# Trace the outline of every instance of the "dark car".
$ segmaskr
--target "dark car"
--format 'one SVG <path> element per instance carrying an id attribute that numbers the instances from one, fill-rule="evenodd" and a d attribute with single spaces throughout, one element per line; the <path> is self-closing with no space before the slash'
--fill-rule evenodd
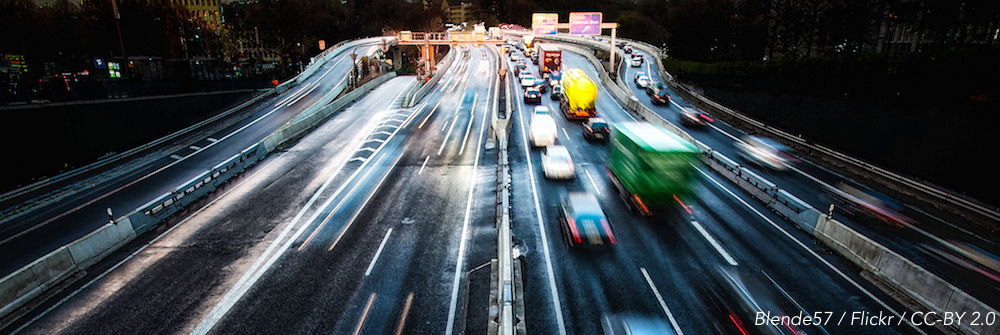
<path id="1" fill-rule="evenodd" d="M 709 122 L 714 122 L 714 120 L 706 114 L 699 110 L 694 108 L 690 108 L 681 113 L 680 118 L 681 124 L 687 127 L 692 128 L 702 128 L 707 127 Z"/>
<path id="2" fill-rule="evenodd" d="M 602 317 L 602 326 L 605 335 L 675 335 L 676 333 L 665 320 L 658 318 L 644 315 L 630 314 L 604 314 Z"/>
<path id="3" fill-rule="evenodd" d="M 611 225 L 597 199 L 594 195 L 582 192 L 571 192 L 561 198 L 559 216 L 562 231 L 570 247 L 608 247 L 618 243 L 611 229 Z"/>
<path id="4" fill-rule="evenodd" d="M 526 69 L 526 65 L 524 62 L 518 61 L 515 65 L 515 69 L 518 71 L 524 70 Z"/>
<path id="5" fill-rule="evenodd" d="M 788 323 L 788 319 L 773 319 L 765 316 L 766 322 L 757 322 L 762 314 L 773 316 L 794 316 L 799 313 L 788 314 L 782 306 L 790 306 L 789 302 L 782 299 L 781 288 L 768 279 L 760 278 L 752 272 L 736 269 L 720 268 L 716 270 L 717 275 L 704 283 L 700 283 L 708 288 L 704 301 L 712 320 L 716 320 L 716 328 L 723 334 L 793 335 L 798 334 L 813 334 L 818 332 L 809 325 L 800 325 Z"/>
<path id="6" fill-rule="evenodd" d="M 524 97 L 524 102 L 526 103 L 537 104 L 541 103 L 541 92 L 536 88 L 532 87 L 525 90 Z"/>
<path id="7" fill-rule="evenodd" d="M 623 51 L 626 53 L 632 53 L 633 51 L 633 47 L 630 45 L 627 44 L 623 47 Z"/>
<path id="8" fill-rule="evenodd" d="M 583 124 L 583 135 L 585 139 L 592 140 L 606 140 L 610 134 L 609 130 L 609 126 L 605 120 L 601 118 L 590 118 L 585 122 Z"/>
<path id="9" fill-rule="evenodd" d="M 658 90 L 664 90 L 666 89 L 665 85 L 661 82 L 657 81 L 652 81 L 647 85 L 646 90 L 646 94 L 650 96 L 651 96 Z"/>
<path id="10" fill-rule="evenodd" d="M 542 93 L 546 93 L 548 90 L 548 85 L 544 84 L 539 84 L 533 87 L 536 89 L 540 92 Z"/>
<path id="11" fill-rule="evenodd" d="M 653 91 L 655 92 L 649 96 L 651 96 L 651 102 L 655 105 L 666 105 L 670 103 L 670 97 L 668 94 L 667 90 L 663 89 Z"/>

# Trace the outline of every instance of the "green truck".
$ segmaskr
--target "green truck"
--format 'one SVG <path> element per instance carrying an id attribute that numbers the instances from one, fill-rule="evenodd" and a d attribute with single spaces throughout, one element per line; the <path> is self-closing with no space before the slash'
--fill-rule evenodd
<path id="1" fill-rule="evenodd" d="M 694 145 L 679 137 L 649 123 L 628 122 L 613 125 L 610 140 L 610 151 L 608 161 L 608 166 L 613 184 L 632 207 L 645 216 L 651 215 L 654 209 L 668 206 L 691 194 L 695 176 L 695 170 L 692 164 L 697 158 L 699 151 Z"/>

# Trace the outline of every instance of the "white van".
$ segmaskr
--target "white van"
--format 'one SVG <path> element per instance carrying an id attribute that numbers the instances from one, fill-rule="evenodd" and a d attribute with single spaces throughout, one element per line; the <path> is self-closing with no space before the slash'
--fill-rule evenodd
<path id="1" fill-rule="evenodd" d="M 537 114 L 532 117 L 530 128 L 531 145 L 534 147 L 543 147 L 555 144 L 557 137 L 557 127 L 553 118 L 549 115 L 539 115 Z"/>

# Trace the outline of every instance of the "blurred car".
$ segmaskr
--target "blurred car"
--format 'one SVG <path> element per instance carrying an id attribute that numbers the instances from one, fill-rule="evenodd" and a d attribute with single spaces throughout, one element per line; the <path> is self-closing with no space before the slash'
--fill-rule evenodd
<path id="1" fill-rule="evenodd" d="M 540 106 L 536 106 L 533 108 L 532 117 L 539 116 L 546 116 L 551 117 L 551 111 L 548 106 L 541 105 Z"/>
<path id="2" fill-rule="evenodd" d="M 663 82 L 650 80 L 650 84 L 646 86 L 646 94 L 652 96 L 656 91 L 661 90 L 666 90 L 666 86 L 662 83 Z"/>
<path id="3" fill-rule="evenodd" d="M 515 65 L 515 69 L 519 71 L 521 71 L 526 69 L 526 65 L 524 62 L 520 61 L 518 61 Z"/>
<path id="4" fill-rule="evenodd" d="M 550 145 L 554 145 L 557 139 L 557 127 L 553 117 L 548 114 L 533 114 L 529 131 L 530 136 L 530 140 L 532 147 L 545 147 Z M 544 106 L 537 106 L 536 109 L 537 110 Z"/>
<path id="5" fill-rule="evenodd" d="M 542 167 L 545 177 L 551 179 L 571 179 L 575 178 L 575 168 L 572 160 L 567 148 L 561 145 L 550 145 L 543 149 L 541 156 L 542 162 Z"/>
<path id="6" fill-rule="evenodd" d="M 637 55 L 638 56 L 634 56 L 631 61 L 631 66 L 634 67 L 640 67 L 643 63 L 643 59 L 642 57 Z"/>
<path id="7" fill-rule="evenodd" d="M 635 80 L 635 85 L 636 83 L 637 87 L 644 88 L 648 86 L 649 84 L 649 78 L 645 75 L 641 75 L 643 76 L 637 76 Z"/>
<path id="8" fill-rule="evenodd" d="M 516 61 L 520 59 L 520 58 L 516 52 L 511 52 L 510 55 L 510 57 L 512 61 Z"/>
<path id="9" fill-rule="evenodd" d="M 840 182 L 833 186 L 825 185 L 824 188 L 829 201 L 835 205 L 835 210 L 842 212 L 851 216 L 857 218 L 861 215 L 865 215 L 900 228 L 907 226 L 910 220 L 907 216 L 903 214 L 903 208 L 888 197 L 873 190 L 862 187 L 857 187 Z"/>
<path id="10" fill-rule="evenodd" d="M 626 314 L 604 314 L 602 317 L 602 327 L 604 331 L 604 335 L 675 335 L 676 333 L 665 320 L 660 319 L 649 316 Z"/>
<path id="11" fill-rule="evenodd" d="M 703 128 L 707 127 L 709 122 L 714 122 L 714 120 L 706 114 L 699 110 L 694 108 L 688 108 L 681 113 L 680 118 L 680 123 L 684 126 L 691 128 Z"/>
<path id="12" fill-rule="evenodd" d="M 670 103 L 670 97 L 666 89 L 658 89 L 653 92 L 655 93 L 650 94 L 651 102 L 655 105 L 666 105 Z"/>
<path id="13" fill-rule="evenodd" d="M 645 72 L 641 71 L 637 71 L 634 75 L 634 82 L 637 82 L 640 76 L 646 76 Z"/>
<path id="14" fill-rule="evenodd" d="M 561 85 L 552 85 L 552 88 L 550 92 L 550 96 L 553 98 L 561 98 L 562 94 L 563 94 L 563 90 Z"/>
<path id="15" fill-rule="evenodd" d="M 526 70 L 519 70 L 521 71 L 517 71 L 517 76 L 518 78 L 522 78 L 525 76 L 531 75 L 531 72 Z"/>
<path id="16" fill-rule="evenodd" d="M 630 45 L 627 44 L 623 47 L 623 51 L 626 53 L 632 53 L 633 51 L 633 47 Z"/>
<path id="17" fill-rule="evenodd" d="M 538 89 L 534 88 L 529 88 L 525 90 L 524 97 L 524 102 L 526 103 L 537 104 L 541 103 L 541 93 Z"/>
<path id="18" fill-rule="evenodd" d="M 939 241 L 938 245 L 921 244 L 920 247 L 936 257 L 945 261 L 978 273 L 1000 283 L 1000 257 L 989 252 L 977 246 L 964 241 L 952 240 L 947 241 Z"/>
<path id="19" fill-rule="evenodd" d="M 747 162 L 780 171 L 786 170 L 789 166 L 790 162 L 789 157 L 781 150 L 787 150 L 787 148 L 779 143 L 767 138 L 752 135 L 744 137 L 742 141 L 737 141 L 735 145 L 740 156 Z"/>
<path id="20" fill-rule="evenodd" d="M 727 334 L 760 334 L 765 335 L 808 334 L 799 326 L 786 321 L 780 317 L 788 317 L 798 315 L 798 309 L 791 315 L 787 314 L 782 306 L 795 306 L 790 302 L 786 301 L 779 292 L 781 288 L 772 281 L 763 280 L 749 272 L 732 268 L 725 268 L 719 267 L 717 271 L 718 275 L 707 285 L 712 285 L 709 291 L 709 299 L 705 299 L 707 305 L 714 310 L 712 319 L 717 320 L 718 333 Z M 768 322 L 758 322 L 758 313 L 763 313 Z M 780 318 L 776 322 L 770 318 L 775 316 Z"/>
<path id="21" fill-rule="evenodd" d="M 531 74 L 521 77 L 521 87 L 528 87 L 536 85 L 536 83 L 535 79 Z"/>
<path id="22" fill-rule="evenodd" d="M 570 192 L 560 198 L 559 218 L 561 229 L 566 240 L 571 248 L 580 247 L 609 247 L 618 243 L 606 216 L 597 199 L 593 194 L 581 192 Z"/>
<path id="23" fill-rule="evenodd" d="M 538 84 L 539 85 L 535 85 L 533 88 L 537 90 L 541 93 L 546 93 L 547 91 L 547 85 L 543 84 Z"/>
<path id="24" fill-rule="evenodd" d="M 609 126 L 605 120 L 601 118 L 590 118 L 585 122 L 583 124 L 583 135 L 585 139 L 590 140 L 607 140 L 610 133 Z"/>

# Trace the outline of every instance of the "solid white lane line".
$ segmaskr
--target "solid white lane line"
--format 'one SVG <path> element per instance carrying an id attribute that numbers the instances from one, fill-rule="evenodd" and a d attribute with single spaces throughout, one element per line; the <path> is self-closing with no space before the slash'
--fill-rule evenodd
<path id="1" fill-rule="evenodd" d="M 210 142 L 218 142 L 218 139 L 217 139 L 210 137 L 206 139 Z"/>
<path id="2" fill-rule="evenodd" d="M 278 108 L 282 107 L 285 104 L 290 100 L 296 98 L 301 93 L 315 83 L 312 83 L 299 87 L 297 91 L 287 96 L 281 100 L 276 103 L 273 107 Z"/>
<path id="3" fill-rule="evenodd" d="M 369 276 L 381 254 L 393 230 L 394 229 L 390 227 L 387 232 L 382 241 L 365 273 L 365 277 Z"/>
<path id="4" fill-rule="evenodd" d="M 421 167 L 418 172 L 418 175 L 421 174 L 425 167 L 429 159 L 429 157 L 428 155 L 425 159 L 425 160 L 421 166 Z"/>
<path id="5" fill-rule="evenodd" d="M 171 157 L 170 158 L 177 160 L 181 160 L 185 158 L 187 158 L 179 155 L 173 154 L 169 156 Z"/>
<path id="6" fill-rule="evenodd" d="M 563 133 L 564 133 L 566 141 L 567 140 L 569 140 L 569 136 L 570 137 L 566 131 L 565 128 L 561 128 Z"/>
<path id="7" fill-rule="evenodd" d="M 289 224 L 258 258 L 255 262 L 197 326 L 191 334 L 198 335 L 208 333 L 235 304 L 298 238 L 305 232 L 307 227 L 321 214 L 323 210 L 316 210 L 305 223 L 289 239 L 283 240 L 298 224 L 301 219 L 336 177 L 338 173 L 333 173 L 307 202 Z M 328 198 L 319 209 L 327 208 L 347 186 L 372 160 L 367 160 L 350 176 L 346 180 L 333 195 Z M 343 162 L 335 171 L 340 171 L 347 162 Z"/>
<path id="8" fill-rule="evenodd" d="M 444 131 L 447 127 L 449 123 L 449 120 L 446 120 L 442 127 L 441 131 Z"/>
<path id="9" fill-rule="evenodd" d="M 653 292 L 655 297 L 659 303 L 662 309 L 667 316 L 674 330 L 676 331 L 677 335 L 683 335 L 683 332 L 680 327 L 673 315 L 665 303 L 665 302 L 658 289 L 652 281 L 647 271 L 644 267 L 640 267 L 643 276 L 649 286 Z"/>
<path id="10" fill-rule="evenodd" d="M 196 151 L 201 149 L 202 148 L 192 145 L 190 146 L 189 147 L 189 148 Z"/>
<path id="11" fill-rule="evenodd" d="M 289 107 L 295 104 L 305 97 L 312 93 L 312 91 L 316 89 L 319 85 L 320 83 L 318 80 L 310 89 L 300 96 L 287 104 L 285 107 Z"/>
<path id="12" fill-rule="evenodd" d="M 715 238 L 711 235 L 696 221 L 691 221 L 691 223 L 701 234 L 717 251 L 729 264 L 733 266 L 737 266 L 738 264 L 734 258 L 719 244 Z"/>
<path id="13" fill-rule="evenodd" d="M 477 142 L 477 148 L 473 167 L 472 182 L 467 203 L 460 244 L 458 254 L 458 258 L 456 262 L 452 293 L 446 334 L 452 334 L 458 300 L 459 287 L 462 271 L 461 271 L 465 256 L 467 239 L 469 238 L 469 226 L 471 210 L 475 191 L 478 180 L 478 165 L 482 147 L 482 143 L 486 127 L 486 119 L 484 116 L 481 126 L 481 131 Z"/>
<path id="14" fill-rule="evenodd" d="M 601 192 L 592 176 L 589 171 L 585 168 L 584 167 L 584 172 L 585 172 L 593 187 L 595 191 L 598 195 L 601 195 Z"/>
<path id="15" fill-rule="evenodd" d="M 30 320 L 14 331 L 10 334 L 16 334 L 30 326 L 35 322 L 91 286 L 135 257 L 167 235 L 214 204 L 220 200 L 225 198 L 228 194 L 238 189 L 246 182 L 253 179 L 259 173 L 266 170 L 264 165 L 254 172 L 214 199 L 156 237 L 151 240 L 128 256 L 117 263 L 81 287 L 71 293 L 35 317 Z M 272 161 L 266 164 L 272 164 Z"/>
<path id="16" fill-rule="evenodd" d="M 522 121 L 519 124 L 523 148 L 528 165 L 528 169 L 530 178 L 530 182 L 538 226 L 538 232 L 542 242 L 542 247 L 545 261 L 549 287 L 552 299 L 558 327 L 560 335 L 566 335 L 565 323 L 555 281 L 550 252 L 543 220 L 536 183 L 535 173 L 532 164 L 530 155 L 531 151 L 528 147 L 528 141 L 524 126 L 524 122 Z M 521 105 L 517 104 L 519 118 L 524 121 Z"/>
<path id="17" fill-rule="evenodd" d="M 900 319 L 905 320 L 901 315 L 885 303 L 840 270 L 834 266 L 770 219 L 764 215 L 726 187 L 710 176 L 703 169 L 695 167 L 699 172 L 743 205 L 783 234 L 788 238 L 841 277 L 863 293 Z M 919 333 L 927 334 L 907 320 L 905 321 L 908 325 Z"/>
<path id="18" fill-rule="evenodd" d="M 459 155 L 462 155 L 464 153 L 464 149 L 467 143 L 469 133 L 474 122 L 474 114 L 475 106 L 477 102 L 478 98 L 478 92 L 474 96 L 474 100 L 470 109 L 470 114 L 469 112 L 470 118 L 467 128 L 465 132 L 464 138 L 461 147 L 460 145 L 460 150 Z"/>

